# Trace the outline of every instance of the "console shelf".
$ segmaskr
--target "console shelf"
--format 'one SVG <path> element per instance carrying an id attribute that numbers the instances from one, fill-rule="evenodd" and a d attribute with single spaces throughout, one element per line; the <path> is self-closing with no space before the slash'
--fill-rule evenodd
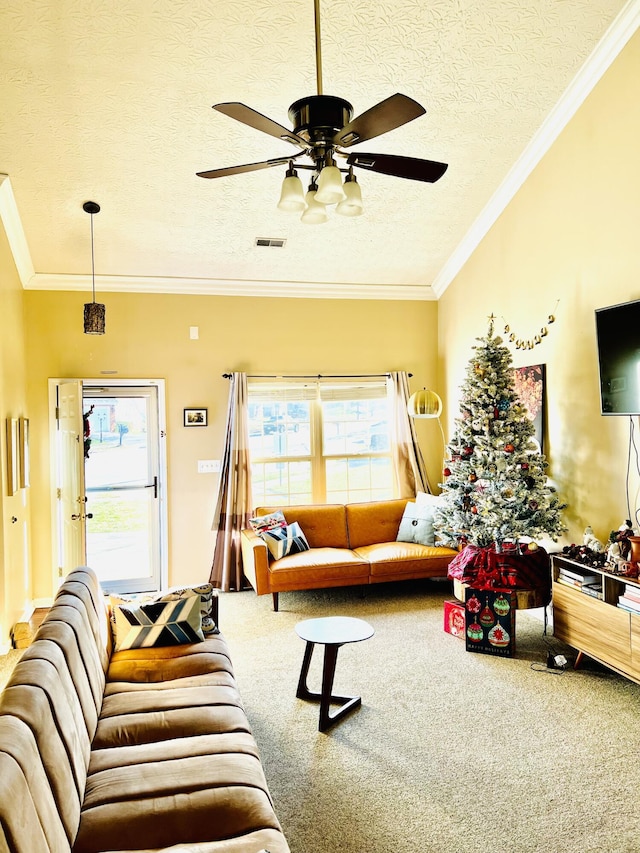
<path id="1" fill-rule="evenodd" d="M 585 654 L 635 682 L 640 683 L 640 616 L 618 607 L 618 597 L 623 594 L 627 586 L 636 588 L 640 595 L 640 580 L 615 575 L 605 569 L 593 568 L 557 555 L 552 555 L 552 597 L 554 636 L 578 650 L 580 654 L 575 664 L 578 665 L 581 655 Z M 557 580 L 563 568 L 569 572 L 602 577 L 602 597 L 598 598 L 588 595 L 579 588 L 570 586 Z"/>

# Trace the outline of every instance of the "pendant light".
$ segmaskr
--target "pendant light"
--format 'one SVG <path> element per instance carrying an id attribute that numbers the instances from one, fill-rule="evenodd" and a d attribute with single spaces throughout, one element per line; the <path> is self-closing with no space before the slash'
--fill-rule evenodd
<path id="1" fill-rule="evenodd" d="M 94 242 L 93 216 L 100 211 L 100 206 L 96 203 L 92 201 L 88 201 L 83 204 L 83 210 L 91 215 L 91 250 L 92 272 L 92 302 L 84 305 L 84 334 L 102 335 L 105 334 L 105 305 L 95 301 L 95 275 Z"/>

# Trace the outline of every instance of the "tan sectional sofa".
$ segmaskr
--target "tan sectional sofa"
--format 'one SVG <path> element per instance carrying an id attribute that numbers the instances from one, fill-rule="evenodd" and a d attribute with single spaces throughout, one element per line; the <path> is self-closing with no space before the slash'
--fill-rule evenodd
<path id="1" fill-rule="evenodd" d="M 279 592 L 375 583 L 407 579 L 445 577 L 449 562 L 459 553 L 452 548 L 395 541 L 408 498 L 360 503 L 274 507 L 256 507 L 255 516 L 264 516 L 282 509 L 288 524 L 298 522 L 309 544 L 309 550 L 291 554 L 275 560 L 271 557 L 265 542 L 251 529 L 242 530 L 241 537 L 244 574 L 258 595 L 272 593 L 274 610 L 278 610 Z"/>
<path id="2" fill-rule="evenodd" d="M 256 746 L 236 685 L 227 644 L 220 634 L 198 643 L 114 652 L 105 601 L 93 571 L 79 568 L 68 576 L 30 647 L 24 652 L 0 698 L 0 852 L 11 853 L 78 853 L 188 851 L 195 853 L 290 853 L 275 813 Z"/>

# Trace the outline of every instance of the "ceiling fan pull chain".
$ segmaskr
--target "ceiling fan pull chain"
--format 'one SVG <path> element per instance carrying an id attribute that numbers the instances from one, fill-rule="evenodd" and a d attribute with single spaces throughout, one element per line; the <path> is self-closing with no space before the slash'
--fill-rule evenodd
<path id="1" fill-rule="evenodd" d="M 323 93 L 322 78 L 321 36 L 320 21 L 320 11 L 319 6 L 320 0 L 314 0 L 315 35 L 316 62 L 317 93 L 320 97 Z"/>

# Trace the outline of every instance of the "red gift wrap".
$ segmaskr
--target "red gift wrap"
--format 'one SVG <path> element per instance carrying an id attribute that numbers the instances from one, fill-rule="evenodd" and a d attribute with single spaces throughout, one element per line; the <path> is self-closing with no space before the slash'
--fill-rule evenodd
<path id="1" fill-rule="evenodd" d="M 530 551 L 526 545 L 519 546 L 510 543 L 503 545 L 502 552 L 496 552 L 494 545 L 486 547 L 467 545 L 453 560 L 448 567 L 448 577 L 457 580 L 477 590 L 508 589 L 536 589 L 543 593 L 545 600 L 549 599 L 551 594 L 551 573 L 549 556 L 545 549 L 539 547 Z"/>
<path id="2" fill-rule="evenodd" d="M 465 634 L 465 610 L 463 602 L 456 600 L 444 600 L 444 631 L 456 637 L 464 638 Z"/>

